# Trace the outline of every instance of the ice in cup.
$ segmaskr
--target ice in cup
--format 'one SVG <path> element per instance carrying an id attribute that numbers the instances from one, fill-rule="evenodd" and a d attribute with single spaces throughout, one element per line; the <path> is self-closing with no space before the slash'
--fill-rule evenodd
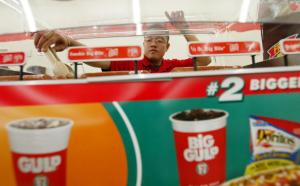
<path id="1" fill-rule="evenodd" d="M 38 118 L 28 118 L 20 120 L 16 120 L 11 122 L 6 125 L 8 132 L 10 146 L 11 148 L 16 180 L 18 186 L 66 186 L 66 161 L 67 148 L 70 134 L 73 123 L 73 121 L 68 119 L 62 118 L 40 117 Z"/>
<path id="2" fill-rule="evenodd" d="M 178 168 L 180 185 L 183 186 L 215 186 L 220 184 L 225 181 L 226 171 L 226 126 L 228 114 L 226 111 L 215 109 L 193 109 L 172 114 L 169 119 L 171 120 L 173 128 L 176 150 Z"/>

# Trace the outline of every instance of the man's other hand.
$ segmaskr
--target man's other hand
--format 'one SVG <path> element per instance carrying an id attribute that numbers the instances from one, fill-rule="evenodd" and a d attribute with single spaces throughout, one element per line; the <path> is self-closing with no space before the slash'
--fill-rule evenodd
<path id="1" fill-rule="evenodd" d="M 189 27 L 189 26 L 185 19 L 184 12 L 182 11 L 173 11 L 169 14 L 166 10 L 165 14 L 168 19 L 170 22 L 176 29 L 181 30 L 188 29 Z"/>
<path id="2" fill-rule="evenodd" d="M 68 37 L 65 36 L 58 33 L 54 31 L 41 31 L 34 34 L 34 42 L 35 46 L 39 52 L 47 52 L 48 48 L 52 46 L 55 51 L 62 51 L 68 47 L 70 45 Z"/>

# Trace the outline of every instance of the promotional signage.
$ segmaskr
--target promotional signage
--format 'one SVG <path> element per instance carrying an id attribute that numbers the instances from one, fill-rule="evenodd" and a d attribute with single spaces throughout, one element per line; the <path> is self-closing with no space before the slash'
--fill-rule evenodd
<path id="1" fill-rule="evenodd" d="M 24 65 L 25 63 L 25 52 L 0 52 L 0 66 L 17 65 Z"/>
<path id="2" fill-rule="evenodd" d="M 60 185 L 64 186 L 103 185 L 218 185 L 228 180 L 259 171 L 264 168 L 298 164 L 300 120 L 300 72 L 287 67 L 281 70 L 264 72 L 256 70 L 250 73 L 236 73 L 242 71 L 234 71 L 230 74 L 207 73 L 205 77 L 203 73 L 167 74 L 157 75 L 153 74 L 145 75 L 145 81 L 132 80 L 108 82 L 98 82 L 94 79 L 88 79 L 85 83 L 71 80 L 62 84 L 43 83 L 0 84 L 0 152 L 0 185 L 19 186 L 45 186 Z M 285 160 L 274 161 L 278 158 L 285 156 Z"/>
<path id="3" fill-rule="evenodd" d="M 120 61 L 137 60 L 141 60 L 143 57 L 143 50 L 141 46 L 112 46 L 110 47 L 81 47 L 69 48 L 68 51 L 68 60 L 73 62 L 84 61 Z"/>
<path id="4" fill-rule="evenodd" d="M 176 113 L 170 116 L 174 132 L 174 139 L 176 147 L 176 152 L 180 185 L 219 185 L 225 181 L 226 173 L 226 126 L 228 114 L 226 111 L 216 110 L 210 110 L 209 112 L 216 114 L 223 114 L 222 117 L 216 118 L 207 117 L 206 119 L 199 121 L 195 120 L 191 121 L 187 121 L 179 117 L 181 113 Z M 191 115 L 195 115 L 207 112 L 203 110 L 188 110 L 184 113 L 194 113 Z M 210 170 L 212 170 L 219 170 L 216 172 Z"/>
<path id="5" fill-rule="evenodd" d="M 72 121 L 60 118 L 50 118 L 43 117 L 39 118 L 27 118 L 23 120 L 14 121 L 8 124 L 7 127 L 9 135 L 9 139 L 11 147 L 17 185 L 22 186 L 26 186 L 30 183 L 35 186 L 59 185 L 63 186 L 66 185 L 66 161 L 67 147 Z M 36 125 L 39 128 L 32 127 Z"/>
<path id="6" fill-rule="evenodd" d="M 270 46 L 270 48 L 266 50 L 265 58 L 274 59 L 272 58 L 281 57 L 283 55 L 282 48 L 280 43 L 281 39 L 280 41 Z M 263 33 L 266 35 L 263 37 L 267 37 L 272 36 L 277 34 L 283 29 L 279 27 L 278 26 L 277 32 L 275 32 L 276 30 L 271 29 L 272 31 L 263 30 Z M 297 38 L 299 34 L 295 34 L 291 35 L 284 39 L 288 39 L 288 40 Z M 264 45 L 270 44 L 269 43 L 269 42 L 265 44 Z M 285 27 L 287 25 L 284 25 L 284 29 Z M 289 31 L 288 29 L 285 31 Z M 279 29 L 280 31 L 278 31 Z M 269 40 L 271 40 L 270 38 Z"/>
<path id="7" fill-rule="evenodd" d="M 281 50 L 283 54 L 299 54 L 300 52 L 300 39 L 283 39 L 285 40 L 281 40 L 280 43 Z"/>
<path id="8" fill-rule="evenodd" d="M 228 55 L 256 55 L 261 53 L 262 52 L 262 48 L 260 43 L 256 41 L 234 41 L 232 42 L 211 42 L 205 43 L 193 42 L 189 43 L 189 54 L 191 57 L 204 56 Z"/>

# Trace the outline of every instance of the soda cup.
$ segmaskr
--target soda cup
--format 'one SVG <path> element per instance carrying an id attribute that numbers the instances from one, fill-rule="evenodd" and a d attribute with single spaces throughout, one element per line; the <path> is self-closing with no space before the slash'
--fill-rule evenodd
<path id="1" fill-rule="evenodd" d="M 11 149 L 16 181 L 18 186 L 66 186 L 66 159 L 67 149 L 71 128 L 73 124 L 72 120 L 61 118 L 40 117 L 38 118 L 30 118 L 9 122 L 6 127 L 8 131 L 9 141 Z"/>
<path id="2" fill-rule="evenodd" d="M 189 110 L 172 114 L 170 118 L 173 127 L 176 150 L 178 168 L 180 185 L 185 186 L 213 186 L 218 185 L 225 181 L 226 173 L 226 126 L 228 114 L 226 111 L 214 109 L 192 109 L 194 110 Z"/>

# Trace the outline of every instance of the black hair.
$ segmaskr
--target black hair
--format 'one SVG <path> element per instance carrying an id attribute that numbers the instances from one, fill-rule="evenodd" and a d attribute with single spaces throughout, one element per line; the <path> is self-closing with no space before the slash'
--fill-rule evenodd
<path id="1" fill-rule="evenodd" d="M 169 41 L 169 31 L 164 25 L 160 24 L 150 24 L 152 25 L 148 25 L 145 29 L 146 31 L 144 32 L 144 36 L 150 36 L 148 35 L 158 36 L 162 36 L 166 37 L 168 43 Z"/>

